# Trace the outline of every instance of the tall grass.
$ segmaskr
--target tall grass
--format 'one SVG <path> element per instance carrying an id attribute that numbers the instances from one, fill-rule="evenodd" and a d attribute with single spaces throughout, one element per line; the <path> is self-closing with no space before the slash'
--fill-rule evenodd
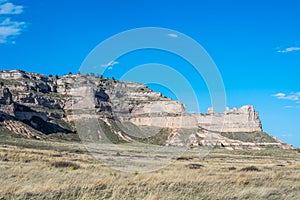
<path id="1" fill-rule="evenodd" d="M 33 148 L 4 145 L 0 145 L 0 199 L 168 199 L 294 199 L 300 199 L 300 169 L 299 156 L 297 152 L 284 152 L 277 156 L 269 151 L 266 157 L 263 151 L 260 153 L 256 152 L 257 156 L 250 156 L 252 152 L 235 152 L 217 149 L 211 152 L 210 156 L 204 159 L 197 158 L 194 151 L 182 156 L 192 158 L 187 160 L 177 160 L 172 164 L 160 170 L 148 173 L 132 173 L 113 170 L 104 164 L 96 161 L 86 153 L 81 152 L 77 153 L 73 151 L 74 146 L 68 142 L 63 149 L 57 143 L 53 143 L 52 148 L 42 150 Z M 186 166 L 201 166 L 200 169 L 194 169 Z M 77 166 L 76 171 L 71 167 Z M 288 155 L 284 160 L 284 154 Z"/>

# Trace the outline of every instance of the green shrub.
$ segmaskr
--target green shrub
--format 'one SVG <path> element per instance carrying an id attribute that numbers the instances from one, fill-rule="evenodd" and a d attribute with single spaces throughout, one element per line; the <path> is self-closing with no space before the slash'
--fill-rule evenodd
<path id="1" fill-rule="evenodd" d="M 71 162 L 65 161 L 55 161 L 57 162 L 53 162 L 51 165 L 52 167 L 59 168 L 71 168 L 72 170 L 76 170 L 80 168 L 81 167 L 77 164 Z"/>

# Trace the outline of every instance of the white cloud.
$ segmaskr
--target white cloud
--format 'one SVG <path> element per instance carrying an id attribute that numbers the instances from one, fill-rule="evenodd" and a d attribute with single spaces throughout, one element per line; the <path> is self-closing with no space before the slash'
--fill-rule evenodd
<path id="1" fill-rule="evenodd" d="M 0 44 L 2 43 L 6 43 L 10 41 L 16 36 L 20 35 L 23 30 L 25 27 L 25 22 L 23 22 L 11 21 L 10 18 L 7 18 L 3 20 L 5 21 L 0 22 Z M 12 42 L 13 44 L 13 41 Z"/>
<path id="2" fill-rule="evenodd" d="M 169 33 L 171 34 L 167 34 L 168 36 L 174 38 L 178 38 L 178 35 L 174 33 Z"/>
<path id="3" fill-rule="evenodd" d="M 282 97 L 285 97 L 287 95 L 283 93 L 278 93 L 272 96 L 280 98 Z"/>
<path id="4" fill-rule="evenodd" d="M 286 53 L 296 51 L 300 51 L 300 47 L 288 47 L 288 48 L 281 50 L 276 51 L 279 53 Z"/>
<path id="5" fill-rule="evenodd" d="M 0 1 L 0 14 L 21 14 L 23 11 L 23 6 L 17 5 L 13 5 L 15 4 L 5 1 Z"/>
<path id="6" fill-rule="evenodd" d="M 300 109 L 300 106 L 296 106 L 288 105 L 286 106 L 282 107 L 284 108 L 289 109 Z"/>
<path id="7" fill-rule="evenodd" d="M 288 100 L 295 101 L 299 101 L 300 99 L 300 92 L 294 92 L 289 94 L 282 93 L 278 93 L 271 96 L 273 96 L 277 98 L 277 99 Z"/>
<path id="8" fill-rule="evenodd" d="M 13 39 L 17 36 L 21 34 L 25 27 L 25 22 L 17 21 L 12 21 L 11 18 L 7 17 L 3 18 L 4 17 L 0 18 L 0 44 L 8 43 L 13 44 L 15 44 L 15 41 Z M 23 6 L 19 5 L 16 5 L 12 3 L 8 0 L 0 0 L 0 16 L 5 15 L 12 15 L 21 14 L 23 11 Z"/>
<path id="9" fill-rule="evenodd" d="M 106 64 L 102 64 L 101 66 L 107 68 L 108 66 L 108 69 L 112 69 L 113 66 L 117 64 L 119 64 L 119 62 L 115 61 L 110 61 L 110 62 Z"/>

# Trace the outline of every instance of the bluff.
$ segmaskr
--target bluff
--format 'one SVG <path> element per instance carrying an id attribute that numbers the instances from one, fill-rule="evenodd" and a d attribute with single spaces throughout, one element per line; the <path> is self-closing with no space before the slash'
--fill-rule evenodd
<path id="1" fill-rule="evenodd" d="M 2 70 L 0 74 L 0 130 L 8 130 L 15 134 L 30 138 L 45 139 L 47 135 L 58 134 L 75 134 L 81 129 L 88 132 L 94 130 L 85 122 L 80 128 L 77 124 L 83 121 L 96 120 L 101 128 L 112 142 L 130 142 L 136 140 L 163 145 L 186 145 L 194 147 L 199 146 L 218 146 L 230 149 L 239 149 L 244 148 L 257 149 L 272 146 L 283 148 L 292 148 L 292 147 L 263 132 L 261 122 L 257 113 L 251 105 L 247 105 L 240 108 L 228 109 L 222 113 L 216 113 L 210 108 L 207 113 L 191 114 L 187 113 L 183 104 L 164 97 L 161 93 L 153 91 L 146 86 L 138 83 L 120 81 L 87 75 L 71 74 L 63 76 L 46 76 L 35 73 L 30 73 L 18 70 Z"/>

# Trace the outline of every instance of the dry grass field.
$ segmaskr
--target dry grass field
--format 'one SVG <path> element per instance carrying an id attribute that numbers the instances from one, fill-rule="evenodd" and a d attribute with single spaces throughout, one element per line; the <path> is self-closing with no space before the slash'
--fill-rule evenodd
<path id="1" fill-rule="evenodd" d="M 77 142 L 61 141 L 41 141 L 18 138 L 1 138 L 0 147 L 0 199 L 147 199 L 151 200 L 166 199 L 283 199 L 300 199 L 300 154 L 296 151 L 273 149 L 250 151 L 232 151 L 215 148 L 204 158 L 198 158 L 197 149 L 190 150 L 167 166 L 158 170 L 146 173 L 118 171 L 96 160 L 85 150 L 84 146 Z"/>

